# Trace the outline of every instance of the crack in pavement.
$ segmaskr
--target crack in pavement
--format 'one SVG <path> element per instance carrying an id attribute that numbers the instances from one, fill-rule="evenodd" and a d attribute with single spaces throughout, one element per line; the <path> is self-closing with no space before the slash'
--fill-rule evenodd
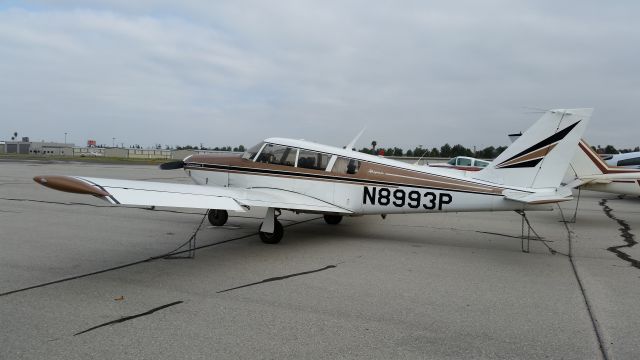
<path id="1" fill-rule="evenodd" d="M 493 235 L 506 237 L 518 239 L 522 239 L 522 237 L 520 236 L 516 236 L 512 235 L 504 234 L 494 232 L 480 231 L 476 231 L 478 230 L 474 231 L 477 233 Z M 554 241 L 552 240 L 545 240 L 543 237 L 539 238 L 535 237 L 537 238 L 532 238 L 529 240 L 533 241 L 552 242 Z"/>
<path id="2" fill-rule="evenodd" d="M 587 310 L 599 347 L 603 359 L 608 360 L 609 358 L 603 338 L 602 331 L 596 318 L 590 301 L 587 295 L 586 290 L 577 270 L 577 267 L 574 261 L 572 239 L 574 235 L 573 230 L 569 227 L 569 223 L 565 218 L 562 208 L 556 203 L 562 217 L 562 223 L 564 223 L 567 233 L 568 247 L 569 247 L 567 256 L 569 260 L 575 278 L 577 282 Z"/>
<path id="3" fill-rule="evenodd" d="M 606 216 L 615 221 L 621 226 L 617 229 L 620 231 L 620 235 L 623 239 L 626 244 L 624 245 L 612 246 L 606 249 L 613 253 L 618 257 L 623 260 L 629 262 L 631 266 L 640 269 L 640 260 L 635 259 L 628 254 L 620 250 L 622 248 L 630 248 L 636 245 L 637 243 L 633 234 L 631 234 L 631 228 L 629 224 L 624 220 L 618 219 L 613 213 L 613 209 L 607 205 L 608 199 L 603 199 L 598 203 L 601 205 L 604 212 Z"/>
<path id="4" fill-rule="evenodd" d="M 494 232 L 465 229 L 458 228 L 452 227 L 442 227 L 426 225 L 407 225 L 403 224 L 399 225 L 393 224 L 392 226 L 396 227 L 425 228 L 438 230 L 455 231 L 468 232 L 472 232 L 491 235 L 501 236 L 520 240 L 522 236 L 498 233 Z M 539 238 L 533 238 L 529 239 L 532 241 L 551 242 L 555 242 L 552 240 L 545 240 L 543 236 Z"/>
<path id="5" fill-rule="evenodd" d="M 189 242 L 189 240 L 176 249 L 160 255 L 150 257 L 146 259 L 136 261 L 100 270 L 78 275 L 47 282 L 27 287 L 0 293 L 0 297 L 9 295 L 34 289 L 48 286 L 82 278 L 117 270 L 128 267 L 165 258 L 168 256 L 173 256 L 193 252 L 200 249 L 211 247 L 259 235 L 257 231 L 256 232 L 241 236 L 191 248 L 185 250 L 177 251 L 179 249 Z M 320 219 L 320 217 L 316 217 L 286 225 L 283 227 L 289 227 L 308 222 Z"/>
<path id="6" fill-rule="evenodd" d="M 86 206 L 98 208 L 118 208 L 137 209 L 150 211 L 167 212 L 171 213 L 200 215 L 200 213 L 179 211 L 175 210 L 158 209 L 154 207 L 145 207 L 131 206 L 121 207 L 110 205 L 100 205 L 85 203 L 69 202 L 65 202 L 51 201 L 30 199 L 10 198 L 4 198 L 0 197 L 0 200 L 22 202 L 30 202 L 50 204 L 59 205 L 73 205 Z"/>
<path id="7" fill-rule="evenodd" d="M 281 276 L 269 278 L 256 282 L 234 287 L 219 291 L 216 293 L 222 293 L 232 291 L 238 289 L 252 286 L 266 283 L 270 282 L 279 281 L 294 277 L 315 273 L 327 270 L 332 268 L 336 268 L 337 264 L 333 265 L 329 265 L 322 268 L 308 271 L 302 272 Z"/>
<path id="8" fill-rule="evenodd" d="M 74 334 L 73 336 L 75 336 L 89 332 L 99 328 L 116 324 L 135 319 L 141 317 L 146 316 L 163 309 L 183 303 L 183 301 L 176 301 L 171 303 L 160 306 L 139 314 L 128 316 L 122 317 L 118 319 L 97 325 L 88 329 L 84 330 Z"/>
<path id="9" fill-rule="evenodd" d="M 21 202 L 30 202 L 50 204 L 57 205 L 69 205 L 74 206 L 74 205 L 94 207 L 95 208 L 115 208 L 136 209 L 149 211 L 164 212 L 181 214 L 194 215 L 202 215 L 198 212 L 191 212 L 175 210 L 163 209 L 159 209 L 153 206 L 149 207 L 131 206 L 98 205 L 94 204 L 73 202 L 64 202 L 30 199 L 10 198 L 6 198 L 0 197 L 0 200 L 12 201 Z M 262 220 L 265 217 L 246 216 L 234 215 L 230 215 L 229 218 L 256 219 Z M 279 219 L 282 223 L 284 221 L 295 222 L 295 220 Z"/>

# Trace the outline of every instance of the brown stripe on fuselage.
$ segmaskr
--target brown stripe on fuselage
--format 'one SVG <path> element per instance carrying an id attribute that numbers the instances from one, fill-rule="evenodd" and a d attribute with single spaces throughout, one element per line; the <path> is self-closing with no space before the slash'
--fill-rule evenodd
<path id="1" fill-rule="evenodd" d="M 44 186 L 61 191 L 73 193 L 94 195 L 100 197 L 107 197 L 111 195 L 109 193 L 97 187 L 72 177 L 66 176 L 37 176 L 32 179 L 38 183 Z"/>
<path id="2" fill-rule="evenodd" d="M 392 183 L 401 186 L 409 186 L 428 187 L 469 192 L 474 192 L 495 195 L 501 195 L 504 188 L 482 185 L 467 181 L 449 178 L 445 176 L 424 173 L 360 160 L 361 166 L 356 174 L 349 174 L 329 172 L 321 170 L 258 162 L 244 159 L 238 156 L 218 157 L 212 157 L 205 155 L 196 155 L 187 159 L 187 169 L 216 171 L 215 169 L 200 167 L 196 164 L 203 164 L 230 167 L 217 170 L 233 173 L 245 173 L 253 169 L 277 172 L 284 172 L 279 174 L 261 174 L 263 175 L 285 177 L 298 177 L 306 175 L 324 176 L 321 178 L 315 178 L 316 181 L 347 182 L 352 183 L 356 181 L 363 183 L 379 182 Z"/>
<path id="3" fill-rule="evenodd" d="M 538 158 L 546 156 L 558 143 L 554 143 L 542 148 L 514 159 L 500 164 L 498 167 L 505 167 L 514 164 L 524 162 Z"/>

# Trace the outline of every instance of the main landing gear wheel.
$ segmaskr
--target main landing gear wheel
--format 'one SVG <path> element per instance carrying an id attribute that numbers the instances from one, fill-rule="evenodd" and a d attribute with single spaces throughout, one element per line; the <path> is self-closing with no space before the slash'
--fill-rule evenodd
<path id="1" fill-rule="evenodd" d="M 226 210 L 222 210 L 210 209 L 208 212 L 207 216 L 210 223 L 214 226 L 222 226 L 227 222 L 228 218 L 228 213 Z"/>
<path id="2" fill-rule="evenodd" d="M 284 230 L 282 225 L 279 221 L 275 220 L 274 227 L 274 232 L 272 233 L 268 233 L 260 231 L 259 236 L 262 242 L 268 244 L 275 244 L 279 243 L 283 236 Z"/>
<path id="3" fill-rule="evenodd" d="M 335 225 L 339 224 L 342 220 L 343 216 L 339 215 L 331 215 L 325 214 L 324 217 L 324 219 L 326 223 L 331 225 Z"/>

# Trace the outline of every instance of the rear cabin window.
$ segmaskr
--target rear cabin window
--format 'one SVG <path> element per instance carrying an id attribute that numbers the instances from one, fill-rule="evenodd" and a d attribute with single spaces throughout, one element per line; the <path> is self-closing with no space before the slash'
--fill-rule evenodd
<path id="1" fill-rule="evenodd" d="M 640 157 L 638 157 L 634 158 L 626 159 L 618 161 L 617 166 L 631 166 L 640 165 Z"/>
<path id="2" fill-rule="evenodd" d="M 299 152 L 297 167 L 302 168 L 318 170 L 326 170 L 330 157 L 329 155 L 321 153 L 301 149 Z"/>
<path id="3" fill-rule="evenodd" d="M 358 172 L 360 165 L 360 161 L 353 159 L 341 157 L 338 157 L 331 171 L 332 173 L 339 174 L 355 174 Z"/>
<path id="4" fill-rule="evenodd" d="M 297 149 L 281 145 L 273 144 L 267 144 L 263 149 L 258 157 L 256 161 L 258 162 L 281 165 L 290 166 L 294 166 L 296 157 Z"/>
<path id="5" fill-rule="evenodd" d="M 474 162 L 474 166 L 478 167 L 482 167 L 482 168 L 486 167 L 489 163 L 489 162 L 481 160 L 475 160 Z"/>

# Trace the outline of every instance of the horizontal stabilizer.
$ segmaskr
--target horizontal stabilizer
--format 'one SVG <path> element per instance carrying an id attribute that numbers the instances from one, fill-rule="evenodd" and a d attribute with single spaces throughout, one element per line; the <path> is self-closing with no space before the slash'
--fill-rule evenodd
<path id="1" fill-rule="evenodd" d="M 572 200 L 573 199 L 571 189 L 566 187 L 563 187 L 551 192 L 540 192 L 530 193 L 512 190 L 504 190 L 503 193 L 505 199 L 532 205 L 537 204 L 545 204 L 554 203 Z"/>

